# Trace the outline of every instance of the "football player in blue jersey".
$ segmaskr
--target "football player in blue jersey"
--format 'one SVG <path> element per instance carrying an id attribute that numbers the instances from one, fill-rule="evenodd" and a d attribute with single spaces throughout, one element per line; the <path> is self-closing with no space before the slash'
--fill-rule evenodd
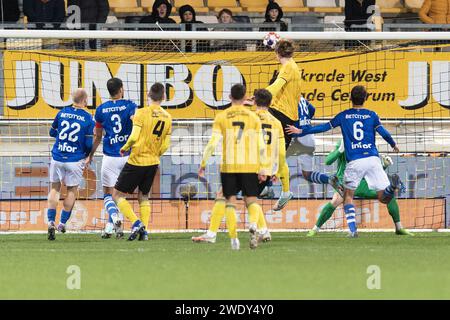
<path id="1" fill-rule="evenodd" d="M 110 94 L 111 100 L 104 103 L 97 108 L 95 114 L 95 119 L 96 123 L 95 130 L 95 136 L 92 150 L 89 159 L 91 161 L 103 137 L 103 156 L 101 172 L 101 177 L 104 195 L 104 208 L 108 215 L 108 220 L 102 233 L 102 238 L 110 238 L 115 229 L 117 239 L 123 237 L 123 224 L 117 207 L 112 198 L 112 193 L 120 172 L 128 160 L 129 152 L 121 157 L 120 150 L 126 142 L 132 131 L 132 118 L 137 108 L 136 104 L 129 100 L 123 99 L 124 94 L 123 83 L 121 79 L 117 78 L 110 78 L 107 83 L 107 88 Z"/>
<path id="2" fill-rule="evenodd" d="M 347 166 L 344 172 L 344 209 L 348 226 L 350 230 L 350 237 L 358 237 L 355 216 L 355 208 L 353 202 L 354 192 L 363 178 L 367 181 L 368 187 L 376 191 L 379 201 L 387 205 L 394 196 L 395 191 L 402 185 L 398 174 L 393 174 L 390 181 L 381 164 L 375 142 L 375 136 L 377 131 L 392 148 L 395 152 L 399 152 L 398 147 L 388 131 L 383 127 L 377 114 L 373 111 L 364 108 L 364 104 L 367 98 L 367 92 L 365 86 L 357 85 L 351 91 L 351 100 L 353 107 L 337 114 L 330 122 L 324 124 L 303 129 L 299 129 L 293 126 L 289 126 L 287 130 L 292 134 L 300 134 L 304 135 L 308 134 L 324 132 L 336 127 L 340 126 L 344 142 L 345 156 L 348 162 Z"/>
<path id="3" fill-rule="evenodd" d="M 313 165 L 315 146 L 315 139 L 314 134 L 301 135 L 297 134 L 293 135 L 293 139 L 287 151 L 287 157 L 292 156 L 298 156 L 298 165 L 301 169 L 303 178 L 310 182 L 320 184 L 331 184 L 343 197 L 343 188 L 340 184 L 336 176 L 334 175 L 329 176 L 323 173 L 317 171 L 313 171 Z M 311 126 L 311 121 L 314 117 L 315 113 L 315 108 L 311 103 L 301 96 L 298 106 L 299 118 L 298 122 L 295 123 L 295 127 L 304 130 L 308 130 Z"/>
<path id="4" fill-rule="evenodd" d="M 66 107 L 59 111 L 52 124 L 49 132 L 50 136 L 56 138 L 52 151 L 52 157 L 50 165 L 49 179 L 51 184 L 51 189 L 48 196 L 48 240 L 55 240 L 55 229 L 56 210 L 60 197 L 61 183 L 65 184 L 67 188 L 67 195 L 64 200 L 59 224 L 56 229 L 61 233 L 66 233 L 66 223 L 69 219 L 76 199 L 77 189 L 80 184 L 87 159 L 92 148 L 94 123 L 92 116 L 84 109 L 87 105 L 87 92 L 83 89 L 78 89 L 72 94 L 73 106 Z"/>
<path id="5" fill-rule="evenodd" d="M 343 188 L 336 175 L 329 176 L 323 173 L 317 171 L 313 171 L 313 166 L 315 146 L 315 141 L 314 134 L 301 135 L 299 134 L 293 134 L 291 142 L 286 152 L 286 158 L 293 156 L 297 156 L 298 166 L 302 171 L 302 175 L 305 180 L 313 183 L 322 184 L 330 184 L 343 198 Z M 295 127 L 303 130 L 311 127 L 311 120 L 313 119 L 315 112 L 315 107 L 301 95 L 298 105 L 298 114 L 299 120 L 294 123 Z M 271 197 L 269 195 L 273 194 L 273 190 L 269 187 L 265 187 L 260 197 Z M 275 210 L 280 210 L 288 203 L 278 201 L 274 209 Z M 292 198 L 292 191 L 291 195 L 287 197 L 288 199 Z"/>

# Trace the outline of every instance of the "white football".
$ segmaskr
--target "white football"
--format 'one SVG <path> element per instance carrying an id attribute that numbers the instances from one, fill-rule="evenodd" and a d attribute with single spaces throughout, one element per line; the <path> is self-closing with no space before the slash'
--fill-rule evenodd
<path id="1" fill-rule="evenodd" d="M 276 44 L 280 39 L 280 35 L 274 32 L 270 32 L 264 37 L 263 42 L 263 44 L 267 47 L 273 49 L 274 49 Z"/>

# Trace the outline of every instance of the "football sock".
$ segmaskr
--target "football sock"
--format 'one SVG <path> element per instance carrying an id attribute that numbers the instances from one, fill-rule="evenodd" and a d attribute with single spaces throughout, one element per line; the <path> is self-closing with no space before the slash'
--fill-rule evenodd
<path id="1" fill-rule="evenodd" d="M 224 217 L 226 209 L 226 203 L 224 199 L 216 199 L 211 213 L 210 224 L 208 231 L 212 232 L 212 233 L 216 234 Z"/>
<path id="2" fill-rule="evenodd" d="M 225 210 L 226 222 L 228 230 L 229 236 L 232 239 L 237 238 L 237 222 L 235 206 L 233 205 L 226 205 Z"/>
<path id="3" fill-rule="evenodd" d="M 319 229 L 324 224 L 330 219 L 332 215 L 335 210 L 335 207 L 329 202 L 323 207 L 317 220 L 316 225 Z"/>
<path id="4" fill-rule="evenodd" d="M 387 206 L 389 214 L 390 214 L 394 223 L 399 223 L 400 221 L 400 216 L 398 203 L 396 199 L 394 198 L 392 198 L 392 199 Z"/>
<path id="5" fill-rule="evenodd" d="M 328 184 L 329 179 L 328 175 L 318 172 L 314 171 L 310 173 L 309 178 L 306 179 L 307 181 L 319 184 Z"/>
<path id="6" fill-rule="evenodd" d="M 383 201 L 381 202 L 385 203 L 389 203 L 394 196 L 394 191 L 395 191 L 391 184 L 384 190 L 384 192 L 382 198 Z"/>
<path id="7" fill-rule="evenodd" d="M 289 172 L 289 168 L 286 162 L 284 162 L 281 166 L 278 173 L 282 186 L 282 191 L 284 192 L 288 192 L 290 191 Z"/>
<path id="8" fill-rule="evenodd" d="M 140 203 L 140 219 L 146 228 L 147 230 L 148 228 L 150 218 L 151 210 L 150 201 L 147 200 Z"/>
<path id="9" fill-rule="evenodd" d="M 247 206 L 249 217 L 249 221 L 250 225 L 254 225 L 256 226 L 260 215 L 264 215 L 263 214 L 262 210 L 258 203 L 254 202 L 250 204 Z"/>
<path id="10" fill-rule="evenodd" d="M 104 206 L 105 210 L 108 214 L 108 222 L 113 223 L 112 216 L 113 214 L 118 215 L 118 209 L 115 203 L 112 198 L 112 195 L 110 194 L 104 194 Z"/>
<path id="11" fill-rule="evenodd" d="M 131 229 L 133 230 L 134 229 L 140 227 L 140 226 L 142 223 L 138 218 L 133 224 Z"/>
<path id="12" fill-rule="evenodd" d="M 265 233 L 267 230 L 267 225 L 264 213 L 261 209 L 261 212 L 258 217 L 257 226 L 260 233 Z"/>
<path id="13" fill-rule="evenodd" d="M 71 215 L 71 212 L 73 211 L 65 211 L 64 208 L 61 212 L 60 223 L 65 224 L 66 224 L 66 223 L 69 219 Z"/>
<path id="14" fill-rule="evenodd" d="M 119 198 L 117 202 L 117 206 L 122 214 L 127 218 L 134 224 L 138 219 L 131 206 L 129 202 L 124 198 Z"/>
<path id="15" fill-rule="evenodd" d="M 356 232 L 357 228 L 356 225 L 355 212 L 355 208 L 353 204 L 346 204 L 345 206 L 344 204 L 344 209 L 347 222 L 347 224 L 351 232 Z"/>
<path id="16" fill-rule="evenodd" d="M 48 209 L 47 212 L 48 221 L 49 223 L 51 222 L 55 222 L 56 214 L 56 209 Z"/>

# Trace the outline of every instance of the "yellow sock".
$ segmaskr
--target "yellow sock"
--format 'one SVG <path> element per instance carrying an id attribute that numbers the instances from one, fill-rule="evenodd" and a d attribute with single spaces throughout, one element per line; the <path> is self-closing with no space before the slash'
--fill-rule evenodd
<path id="1" fill-rule="evenodd" d="M 226 205 L 225 211 L 227 228 L 228 228 L 229 238 L 233 239 L 237 238 L 237 222 L 235 206 L 233 205 Z"/>
<path id="2" fill-rule="evenodd" d="M 262 209 L 259 205 L 258 203 L 254 202 L 247 207 L 249 215 L 249 220 L 250 224 L 254 224 L 256 227 L 256 225 L 258 222 L 260 215 L 263 215 Z"/>
<path id="3" fill-rule="evenodd" d="M 222 220 L 225 214 L 226 206 L 225 200 L 223 199 L 217 199 L 214 205 L 212 210 L 210 222 L 209 231 L 216 233 L 217 233 L 218 230 L 220 226 Z"/>
<path id="4" fill-rule="evenodd" d="M 148 230 L 148 226 L 150 218 L 151 210 L 150 201 L 144 201 L 140 203 L 140 214 L 141 222 L 143 223 L 147 230 Z"/>
<path id="5" fill-rule="evenodd" d="M 126 218 L 128 218 L 131 222 L 133 225 L 138 219 L 138 218 L 134 212 L 129 202 L 124 198 L 119 198 L 118 202 L 117 203 L 117 207 L 119 208 L 120 212 L 122 212 Z"/>
<path id="6" fill-rule="evenodd" d="M 287 192 L 290 191 L 289 172 L 289 168 L 286 162 L 284 160 L 284 162 L 280 167 L 278 174 L 282 185 L 282 190 L 283 192 Z"/>
<path id="7" fill-rule="evenodd" d="M 261 209 L 261 212 L 258 217 L 257 226 L 259 230 L 266 230 L 267 228 L 267 224 L 265 218 L 264 212 Z"/>

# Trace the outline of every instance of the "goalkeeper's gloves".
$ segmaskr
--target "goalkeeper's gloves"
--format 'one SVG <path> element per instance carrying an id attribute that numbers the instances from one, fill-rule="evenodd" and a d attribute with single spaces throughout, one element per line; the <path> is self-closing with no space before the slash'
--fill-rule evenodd
<path id="1" fill-rule="evenodd" d="M 340 152 L 338 153 L 344 153 L 345 149 L 344 148 L 344 143 L 342 139 L 341 139 L 338 151 Z"/>
<path id="2" fill-rule="evenodd" d="M 381 155 L 381 159 L 382 163 L 384 169 L 388 168 L 389 166 L 393 164 L 393 161 L 391 157 L 386 155 Z"/>

